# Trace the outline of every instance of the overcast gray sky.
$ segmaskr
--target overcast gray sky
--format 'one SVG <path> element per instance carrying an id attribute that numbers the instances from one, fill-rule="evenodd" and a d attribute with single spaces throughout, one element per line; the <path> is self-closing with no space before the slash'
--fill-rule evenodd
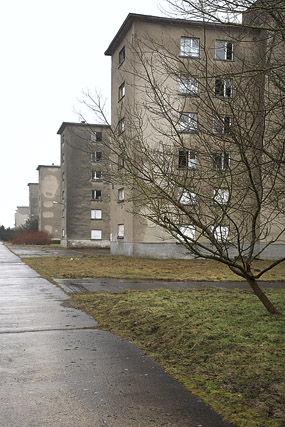
<path id="1" fill-rule="evenodd" d="M 1 110 L 0 128 L 1 142 L 0 185 L 1 202 L 0 209 L 0 225 L 14 227 L 14 214 L 17 206 L 28 206 L 28 183 L 38 182 L 37 165 L 59 164 L 59 138 L 57 131 L 63 121 L 78 121 L 78 117 L 74 111 L 81 109 L 78 99 L 82 98 L 82 91 L 99 89 L 106 98 L 110 98 L 110 57 L 105 57 L 104 52 L 129 12 L 156 15 L 162 15 L 158 6 L 165 4 L 164 0 L 145 0 L 141 1 L 121 0 L 111 0 L 105 1 L 93 0 L 12 0 L 1 3 L 0 24 L 1 52 L 0 106 Z"/>

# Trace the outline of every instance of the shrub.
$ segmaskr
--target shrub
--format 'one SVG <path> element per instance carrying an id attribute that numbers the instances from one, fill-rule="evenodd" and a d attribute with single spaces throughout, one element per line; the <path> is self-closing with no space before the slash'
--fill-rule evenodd
<path id="1" fill-rule="evenodd" d="M 51 244 L 51 237 L 48 232 L 36 231 L 23 230 L 21 231 L 17 231 L 12 235 L 11 242 L 12 244 L 31 245 L 47 245 Z"/>

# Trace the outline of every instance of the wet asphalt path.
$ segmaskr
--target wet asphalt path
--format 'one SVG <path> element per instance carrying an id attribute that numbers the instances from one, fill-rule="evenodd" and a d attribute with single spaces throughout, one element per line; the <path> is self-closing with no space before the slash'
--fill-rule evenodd
<path id="1" fill-rule="evenodd" d="M 96 321 L 86 314 L 70 307 L 65 303 L 68 297 L 63 291 L 42 278 L 0 243 L 0 397 L 0 427 L 37 427 L 42 426 L 67 427 L 150 427 L 154 426 L 193 427 L 206 427 L 231 426 L 197 398 L 185 390 L 183 386 L 171 378 L 157 365 L 145 356 L 134 346 L 105 331 L 96 330 Z"/>

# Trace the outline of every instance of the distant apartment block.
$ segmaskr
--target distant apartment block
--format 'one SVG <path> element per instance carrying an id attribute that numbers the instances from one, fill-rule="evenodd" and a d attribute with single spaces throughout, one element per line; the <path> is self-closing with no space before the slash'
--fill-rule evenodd
<path id="1" fill-rule="evenodd" d="M 15 228 L 18 228 L 25 225 L 26 222 L 29 218 L 30 211 L 28 206 L 17 206 L 16 212 L 15 215 Z"/>
<path id="2" fill-rule="evenodd" d="M 49 233 L 53 239 L 60 239 L 61 235 L 60 220 L 60 200 L 61 178 L 61 173 L 60 166 L 48 165 L 39 165 L 37 169 L 39 173 L 38 196 L 38 201 L 39 231 L 44 231 Z"/>
<path id="3" fill-rule="evenodd" d="M 109 247 L 110 243 L 110 185 L 105 179 L 108 166 L 108 126 L 104 126 L 95 124 L 63 122 L 58 131 L 61 138 L 61 193 L 60 197 L 61 225 L 61 241 L 65 246 L 76 247 L 92 246 L 97 247 Z"/>
<path id="4" fill-rule="evenodd" d="M 30 214 L 29 212 L 30 218 L 31 220 L 36 219 L 38 219 L 39 213 L 39 184 L 37 183 L 30 183 L 28 184 L 29 190 L 29 204 Z"/>

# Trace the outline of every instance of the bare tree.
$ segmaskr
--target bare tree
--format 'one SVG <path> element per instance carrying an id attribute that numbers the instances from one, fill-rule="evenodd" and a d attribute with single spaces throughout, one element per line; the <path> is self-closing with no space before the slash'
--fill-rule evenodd
<path id="1" fill-rule="evenodd" d="M 284 261 L 285 257 L 274 260 L 261 270 L 254 270 L 254 262 L 273 244 L 284 238 L 285 229 L 284 158 L 284 115 L 282 90 L 277 89 L 274 94 L 275 103 L 269 97 L 267 59 L 267 48 L 260 28 L 242 27 L 233 32 L 232 25 L 223 27 L 224 34 L 229 33 L 240 56 L 236 64 L 217 61 L 207 44 L 207 24 L 205 24 L 203 41 L 200 46 L 201 61 L 195 64 L 180 56 L 170 46 L 172 41 L 166 44 L 145 34 L 133 41 L 129 48 L 132 52 L 132 57 L 124 71 L 134 77 L 131 90 L 136 92 L 136 103 L 125 101 L 122 110 L 117 111 L 117 122 L 110 127 L 111 137 L 110 147 L 112 163 L 109 174 L 112 181 L 122 183 L 128 188 L 128 205 L 133 214 L 142 216 L 166 230 L 195 256 L 218 261 L 228 266 L 233 272 L 247 280 L 251 288 L 270 313 L 275 314 L 279 312 L 257 283 L 263 274 Z M 85 102 L 102 121 L 107 121 L 101 99 L 87 94 Z M 233 55 L 233 46 L 216 46 L 219 55 Z M 175 7 L 189 5 L 188 1 L 175 2 Z M 124 129 L 120 128 L 124 120 Z"/>

